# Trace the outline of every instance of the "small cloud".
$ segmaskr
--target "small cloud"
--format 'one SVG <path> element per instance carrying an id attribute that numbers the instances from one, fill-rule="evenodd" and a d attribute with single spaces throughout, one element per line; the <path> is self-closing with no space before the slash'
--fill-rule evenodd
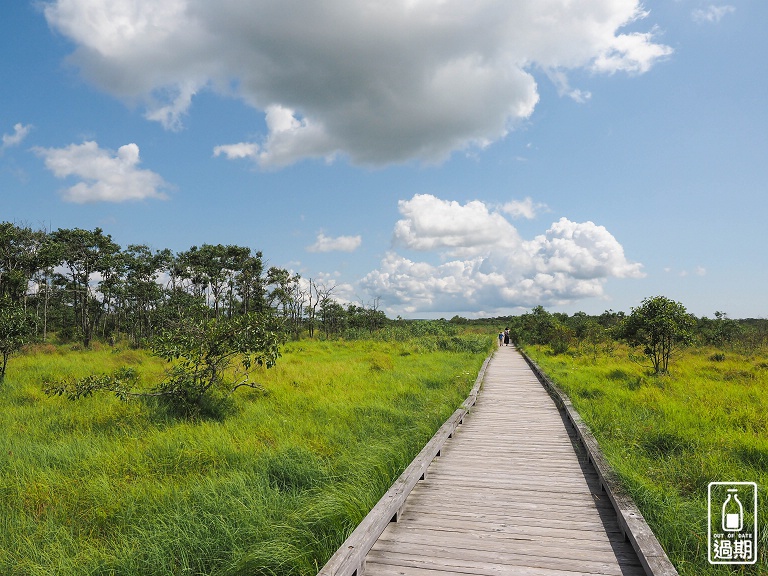
<path id="1" fill-rule="evenodd" d="M 582 104 L 587 102 L 592 97 L 590 92 L 577 89 L 571 87 L 567 76 L 562 70 L 548 70 L 547 73 L 548 76 L 555 86 L 558 92 L 559 96 L 568 96 L 576 102 Z"/>
<path id="2" fill-rule="evenodd" d="M 523 201 L 512 201 L 507 203 L 502 206 L 501 210 L 513 218 L 517 218 L 534 219 L 540 211 L 545 211 L 549 208 L 544 203 L 534 203 L 530 197 L 526 197 Z"/>
<path id="3" fill-rule="evenodd" d="M 695 22 L 702 23 L 706 22 L 713 23 L 719 23 L 722 18 L 727 14 L 735 12 L 736 8 L 731 5 L 715 6 L 717 5 L 709 5 L 708 7 L 694 10 L 692 12 L 692 17 Z"/>
<path id="4" fill-rule="evenodd" d="M 259 144 L 243 142 L 234 144 L 216 146 L 214 149 L 214 158 L 224 154 L 229 160 L 247 158 L 256 159 L 258 158 Z"/>
<path id="5" fill-rule="evenodd" d="M 162 177 L 152 171 L 138 168 L 140 162 L 138 145 L 131 143 L 120 147 L 116 153 L 100 148 L 96 142 L 88 141 L 80 145 L 72 144 L 63 148 L 34 148 L 35 153 L 44 158 L 46 167 L 58 178 L 76 177 L 83 181 L 63 191 L 63 197 L 65 201 L 77 203 L 104 202 L 121 202 L 131 200 L 142 200 L 147 198 L 166 199 L 166 195 L 159 190 L 169 187 Z"/>
<path id="6" fill-rule="evenodd" d="M 266 108 L 266 122 L 269 133 L 262 144 L 247 142 L 216 146 L 214 150 L 214 156 L 225 155 L 229 160 L 247 158 L 254 161 L 262 168 L 279 168 L 293 163 L 304 157 L 324 158 L 328 162 L 332 162 L 335 152 L 326 153 L 327 137 L 322 126 L 300 117 L 291 109 L 276 105 Z"/>
<path id="7" fill-rule="evenodd" d="M 146 112 L 145 117 L 150 120 L 160 122 L 163 127 L 167 130 L 178 131 L 182 129 L 182 118 L 187 112 L 191 105 L 192 99 L 200 87 L 191 81 L 181 83 L 176 89 L 175 92 L 169 99 L 169 103 L 152 107 Z"/>
<path id="8" fill-rule="evenodd" d="M 318 235 L 315 243 L 307 247 L 306 250 L 311 253 L 336 251 L 345 252 L 353 252 L 361 245 L 362 239 L 360 235 L 354 236 L 349 236 L 329 237 L 321 232 Z"/>
<path id="9" fill-rule="evenodd" d="M 2 145 L 0 145 L 0 151 L 4 150 L 11 147 L 19 145 L 26 137 L 32 129 L 32 125 L 24 125 L 20 123 L 14 124 L 14 130 L 13 134 L 2 134 Z"/>
<path id="10" fill-rule="evenodd" d="M 676 271 L 672 268 L 668 267 L 664 268 L 664 272 L 669 273 L 675 272 L 680 278 L 684 278 L 693 275 L 701 277 L 707 275 L 707 270 L 702 266 L 698 266 L 692 271 L 683 269 Z"/>

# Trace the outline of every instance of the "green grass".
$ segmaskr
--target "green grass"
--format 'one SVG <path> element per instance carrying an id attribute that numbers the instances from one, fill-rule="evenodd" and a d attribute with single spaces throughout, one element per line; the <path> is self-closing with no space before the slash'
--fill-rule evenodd
<path id="1" fill-rule="evenodd" d="M 701 348 L 686 350 L 670 363 L 671 376 L 657 377 L 628 360 L 627 350 L 620 347 L 610 356 L 603 355 L 595 361 L 590 357 L 574 355 L 553 355 L 542 347 L 527 347 L 526 351 L 567 394 L 596 437 L 606 456 L 635 500 L 681 576 L 708 576 L 732 574 L 768 575 L 768 393 L 768 357 L 761 355 L 745 356 L 732 352 Z M 758 483 L 759 556 L 757 565 L 731 568 L 710 566 L 707 560 L 707 487 L 713 481 L 749 481 Z"/>
<path id="2" fill-rule="evenodd" d="M 47 377 L 107 372 L 128 364 L 138 370 L 146 386 L 162 377 L 163 364 L 140 351 L 103 349 L 83 351 L 40 345 L 11 360 L 5 384 L 0 389 L 0 574 L 12 576 L 85 575 L 314 575 L 470 390 L 486 353 L 427 351 L 421 342 L 326 342 L 306 341 L 287 345 L 277 366 L 259 375 L 265 391 L 240 390 L 224 418 L 192 421 L 171 418 L 155 406 L 139 402 L 124 403 L 103 393 L 75 402 L 44 395 L 42 381 Z"/>

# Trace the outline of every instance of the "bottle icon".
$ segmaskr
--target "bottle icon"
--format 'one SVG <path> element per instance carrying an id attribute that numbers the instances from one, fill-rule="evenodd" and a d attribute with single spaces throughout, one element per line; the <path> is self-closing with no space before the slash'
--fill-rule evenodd
<path id="1" fill-rule="evenodd" d="M 743 520 L 744 514 L 742 505 L 738 498 L 738 489 L 728 489 L 728 495 L 722 507 L 722 527 L 724 532 L 737 532 L 742 530 L 743 526 Z"/>

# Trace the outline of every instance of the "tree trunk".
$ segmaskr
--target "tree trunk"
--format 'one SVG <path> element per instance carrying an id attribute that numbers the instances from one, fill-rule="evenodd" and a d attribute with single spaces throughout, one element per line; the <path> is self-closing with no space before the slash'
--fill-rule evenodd
<path id="1" fill-rule="evenodd" d="M 3 356 L 2 367 L 0 367 L 0 384 L 4 381 L 8 359 L 10 354 L 9 353 L 4 351 Z"/>

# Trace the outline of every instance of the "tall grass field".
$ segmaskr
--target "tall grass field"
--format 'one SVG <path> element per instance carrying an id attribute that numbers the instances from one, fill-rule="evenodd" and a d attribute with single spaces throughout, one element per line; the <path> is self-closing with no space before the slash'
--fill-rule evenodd
<path id="1" fill-rule="evenodd" d="M 607 458 L 634 499 L 681 576 L 768 575 L 768 381 L 768 355 L 748 355 L 705 348 L 690 348 L 672 359 L 669 376 L 652 376 L 647 369 L 629 360 L 627 350 L 620 346 L 610 354 L 597 357 L 565 354 L 553 355 L 547 347 L 529 346 L 524 349 L 558 386 L 565 391 L 594 434 Z M 755 482 L 758 486 L 758 560 L 754 566 L 711 566 L 708 561 L 707 507 L 709 482 Z"/>
<path id="2" fill-rule="evenodd" d="M 418 341 L 297 342 L 286 345 L 277 366 L 260 374 L 261 390 L 240 390 L 217 418 L 190 420 L 175 418 L 145 401 L 124 402 L 106 393 L 75 401 L 43 394 L 45 379 L 110 372 L 122 366 L 134 367 L 147 387 L 160 379 L 165 365 L 140 350 L 116 349 L 77 350 L 40 344 L 13 359 L 0 393 L 0 571 L 4 576 L 165 575 L 314 575 L 445 420 L 464 401 L 493 342 L 484 336 L 480 347 L 470 351 L 442 351 Z"/>

